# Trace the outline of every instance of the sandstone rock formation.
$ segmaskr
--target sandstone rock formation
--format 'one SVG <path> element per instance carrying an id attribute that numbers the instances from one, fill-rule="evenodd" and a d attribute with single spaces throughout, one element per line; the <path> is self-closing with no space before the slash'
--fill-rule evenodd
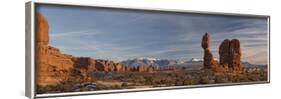
<path id="1" fill-rule="evenodd" d="M 204 61 L 204 68 L 206 69 L 210 69 L 213 67 L 211 66 L 216 66 L 217 64 L 217 63 L 214 59 L 209 47 L 210 45 L 210 35 L 207 33 L 205 33 L 202 39 L 201 47 L 204 49 L 204 59 L 203 57 Z"/>
<path id="2" fill-rule="evenodd" d="M 130 68 L 125 65 L 120 63 L 116 63 L 112 61 L 106 60 L 99 60 L 93 59 L 89 57 L 76 57 L 71 55 L 63 54 L 60 51 L 60 50 L 54 47 L 49 46 L 49 28 L 47 19 L 41 14 L 40 13 L 36 13 L 36 78 L 37 84 L 41 86 L 51 85 L 59 83 L 63 81 L 72 80 L 83 80 L 81 81 L 90 80 L 91 78 L 91 73 L 94 72 L 98 71 L 111 72 L 127 72 L 131 71 L 138 72 L 153 72 L 157 69 L 154 67 L 149 67 L 142 65 L 137 68 Z"/>
<path id="3" fill-rule="evenodd" d="M 128 67 L 126 65 L 119 63 L 114 63 L 113 61 L 105 60 L 96 60 L 96 67 L 98 71 L 114 72 L 124 72 L 129 71 Z"/>
<path id="4" fill-rule="evenodd" d="M 114 71 L 119 72 L 126 72 L 127 66 L 123 65 L 125 64 L 118 63 L 116 64 L 114 64 Z"/>
<path id="5" fill-rule="evenodd" d="M 221 44 L 219 48 L 220 64 L 221 65 L 225 67 L 227 67 L 231 69 L 237 69 L 241 67 L 240 65 L 241 55 L 240 43 L 238 39 L 234 39 L 230 41 L 231 40 L 225 39 L 227 40 L 224 40 Z"/>
<path id="6" fill-rule="evenodd" d="M 138 71 L 136 72 L 146 72 L 147 70 L 147 65 L 143 64 L 139 64 L 141 65 L 138 65 L 136 70 Z"/>
<path id="7" fill-rule="evenodd" d="M 144 64 L 140 64 L 136 67 L 132 67 L 131 70 L 131 71 L 138 72 L 143 72 L 154 73 L 158 71 L 159 70 L 160 70 L 158 66 L 154 66 L 150 65 L 149 66 Z"/>
<path id="8" fill-rule="evenodd" d="M 151 66 L 150 65 L 147 69 L 147 72 L 151 73 L 155 72 L 155 67 Z"/>
<path id="9" fill-rule="evenodd" d="M 228 67 L 228 66 L 230 59 L 230 51 L 229 53 L 230 49 L 230 43 L 231 41 L 227 39 L 226 39 L 220 44 L 219 49 L 219 57 L 220 65 L 225 66 L 223 67 Z"/>
<path id="10" fill-rule="evenodd" d="M 231 40 L 230 49 L 230 60 L 229 64 L 231 68 L 240 68 L 241 60 L 241 56 L 240 41 L 237 39 L 233 39 Z"/>
<path id="11" fill-rule="evenodd" d="M 204 69 L 210 69 L 216 72 L 239 72 L 243 71 L 243 69 L 240 65 L 241 55 L 240 43 L 238 39 L 234 39 L 230 40 L 226 39 L 220 44 L 219 49 L 219 63 L 213 59 L 213 56 L 209 49 L 210 43 L 210 37 L 208 33 L 205 33 L 205 34 L 202 39 L 202 43 L 201 45 L 204 50 Z"/>
<path id="12" fill-rule="evenodd" d="M 48 31 L 48 25 L 47 21 L 45 17 L 39 13 L 36 13 L 36 59 L 36 80 L 38 85 L 44 86 L 46 85 L 59 83 L 60 81 L 67 80 L 70 75 L 71 75 L 71 71 L 73 68 L 73 64 L 72 60 L 60 53 L 60 50 L 56 48 L 52 47 L 48 45 L 49 40 Z"/>
<path id="13" fill-rule="evenodd" d="M 79 58 L 75 58 L 74 63 L 75 68 L 81 68 L 89 70 L 91 72 L 96 71 L 96 61 L 93 59 L 89 57 L 77 57 Z"/>

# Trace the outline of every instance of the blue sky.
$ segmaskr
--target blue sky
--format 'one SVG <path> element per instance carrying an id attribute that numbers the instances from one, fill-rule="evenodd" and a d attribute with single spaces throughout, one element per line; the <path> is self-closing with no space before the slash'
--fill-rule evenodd
<path id="1" fill-rule="evenodd" d="M 181 13 L 176 13 L 154 12 L 113 9 L 92 8 L 86 7 L 59 6 L 49 5 L 40 5 L 37 10 L 43 14 L 47 19 L 49 23 L 50 45 L 59 48 L 64 53 L 76 56 L 86 56 L 101 59 L 109 59 L 117 61 L 128 59 L 144 57 L 150 58 L 171 59 L 179 59 L 202 58 L 203 54 L 203 51 L 201 47 L 201 38 L 205 32 L 209 32 L 211 36 L 211 50 L 214 56 L 218 59 L 218 48 L 220 43 L 225 39 L 231 39 L 236 38 L 240 40 L 243 55 L 242 56 L 242 61 L 246 61 L 257 64 L 267 64 L 267 18 L 261 18 L 230 16 L 209 15 L 205 15 Z"/>

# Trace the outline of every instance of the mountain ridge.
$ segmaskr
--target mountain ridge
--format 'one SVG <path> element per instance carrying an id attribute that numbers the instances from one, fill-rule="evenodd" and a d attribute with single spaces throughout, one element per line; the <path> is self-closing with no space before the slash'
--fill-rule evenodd
<path id="1" fill-rule="evenodd" d="M 119 62 L 120 63 L 124 64 L 130 67 L 135 67 L 141 64 L 148 65 L 164 67 L 167 66 L 179 66 L 186 65 L 191 66 L 189 65 L 194 65 L 194 63 L 198 63 L 195 65 L 199 65 L 202 64 L 203 66 L 203 61 L 205 60 L 197 58 L 185 59 L 167 59 L 151 58 L 145 58 L 141 57 L 143 58 L 136 58 L 124 60 Z M 264 64 L 253 64 L 249 62 L 245 61 L 240 63 L 242 64 L 241 65 L 245 67 L 262 66 L 266 65 Z"/>

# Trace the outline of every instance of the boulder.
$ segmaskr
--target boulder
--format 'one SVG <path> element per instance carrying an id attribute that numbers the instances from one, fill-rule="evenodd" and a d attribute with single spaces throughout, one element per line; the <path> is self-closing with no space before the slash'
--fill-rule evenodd
<path id="1" fill-rule="evenodd" d="M 203 49 L 208 49 L 210 45 L 210 37 L 209 33 L 205 33 L 202 39 L 201 46 Z"/>

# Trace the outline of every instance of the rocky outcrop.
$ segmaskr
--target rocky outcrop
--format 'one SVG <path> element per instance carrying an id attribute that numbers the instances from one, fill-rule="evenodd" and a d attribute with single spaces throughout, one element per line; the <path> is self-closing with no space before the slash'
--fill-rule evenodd
<path id="1" fill-rule="evenodd" d="M 229 40 L 227 39 L 225 40 L 221 43 L 221 44 L 219 48 L 220 64 L 220 65 L 224 67 L 228 67 L 230 69 L 234 70 L 238 70 L 242 67 L 240 65 L 241 63 L 241 54 L 240 43 L 238 39 Z"/>
<path id="2" fill-rule="evenodd" d="M 153 66 L 149 66 L 147 69 L 147 72 L 152 73 L 154 72 L 154 67 Z"/>
<path id="3" fill-rule="evenodd" d="M 129 71 L 129 69 L 126 65 L 119 63 L 114 63 L 113 61 L 105 60 L 96 60 L 97 65 L 96 63 L 96 65 L 97 71 L 101 71 L 112 72 L 124 72 Z"/>
<path id="4" fill-rule="evenodd" d="M 115 64 L 114 65 L 114 71 L 121 72 L 126 72 L 127 70 L 126 71 L 127 68 L 128 67 L 123 64 L 119 63 Z"/>
<path id="5" fill-rule="evenodd" d="M 150 65 L 149 66 L 144 64 L 140 64 L 136 67 L 132 67 L 131 70 L 131 71 L 138 72 L 143 72 L 154 73 L 158 71 L 159 70 L 160 70 L 158 66 L 154 66 Z"/>
<path id="6" fill-rule="evenodd" d="M 77 57 L 79 58 L 75 58 L 74 61 L 73 59 L 75 68 L 87 69 L 89 72 L 93 72 L 96 71 L 96 61 L 93 59 L 89 57 Z"/>
<path id="7" fill-rule="evenodd" d="M 207 33 L 205 33 L 202 39 L 201 47 L 204 49 L 204 58 L 203 56 L 204 62 L 204 68 L 206 69 L 210 69 L 215 66 L 217 66 L 217 61 L 215 61 L 209 47 L 210 45 L 210 35 Z"/>
<path id="8" fill-rule="evenodd" d="M 36 76 L 36 80 L 37 84 L 41 86 L 57 84 L 63 81 L 72 80 L 81 80 L 83 81 L 90 80 L 92 72 L 100 71 L 107 72 L 127 72 L 131 71 L 140 72 L 153 72 L 156 70 L 155 67 L 139 66 L 138 68 L 134 68 L 132 69 L 125 65 L 121 63 L 116 63 L 112 61 L 106 60 L 98 60 L 88 57 L 76 57 L 74 56 L 61 53 L 59 49 L 54 47 L 49 46 L 49 28 L 47 19 L 41 14 L 40 13 L 36 13 Z"/>
<path id="9" fill-rule="evenodd" d="M 225 66 L 223 67 L 228 67 L 228 65 L 230 61 L 230 51 L 229 53 L 230 49 L 230 45 L 231 41 L 227 39 L 226 39 L 220 44 L 219 49 L 219 57 L 220 65 Z"/>
<path id="10" fill-rule="evenodd" d="M 237 39 L 233 39 L 232 41 L 231 39 L 230 49 L 229 53 L 230 51 L 230 58 L 229 67 L 236 69 L 236 68 L 240 68 L 241 66 L 240 67 L 241 61 L 241 55 L 242 55 L 240 47 L 240 41 Z"/>
<path id="11" fill-rule="evenodd" d="M 68 79 L 68 78 L 71 74 L 71 70 L 73 69 L 73 64 L 72 60 L 60 53 L 60 50 L 56 48 L 52 47 L 48 45 L 49 41 L 48 30 L 48 24 L 46 18 L 42 15 L 38 13 L 36 13 L 36 78 L 37 84 L 43 86 L 51 84 L 55 84 Z"/>
<path id="12" fill-rule="evenodd" d="M 219 49 L 219 63 L 213 59 L 212 53 L 211 53 L 209 49 L 210 43 L 210 37 L 208 33 L 205 33 L 205 34 L 202 39 L 202 43 L 201 45 L 204 50 L 204 69 L 211 69 L 216 72 L 239 72 L 243 71 L 243 69 L 240 65 L 241 59 L 241 52 L 240 43 L 238 39 L 234 39 L 230 40 L 226 39 L 220 44 Z"/>
<path id="13" fill-rule="evenodd" d="M 143 64 L 141 64 L 137 66 L 136 71 L 139 72 L 146 72 L 147 70 L 147 65 Z"/>

